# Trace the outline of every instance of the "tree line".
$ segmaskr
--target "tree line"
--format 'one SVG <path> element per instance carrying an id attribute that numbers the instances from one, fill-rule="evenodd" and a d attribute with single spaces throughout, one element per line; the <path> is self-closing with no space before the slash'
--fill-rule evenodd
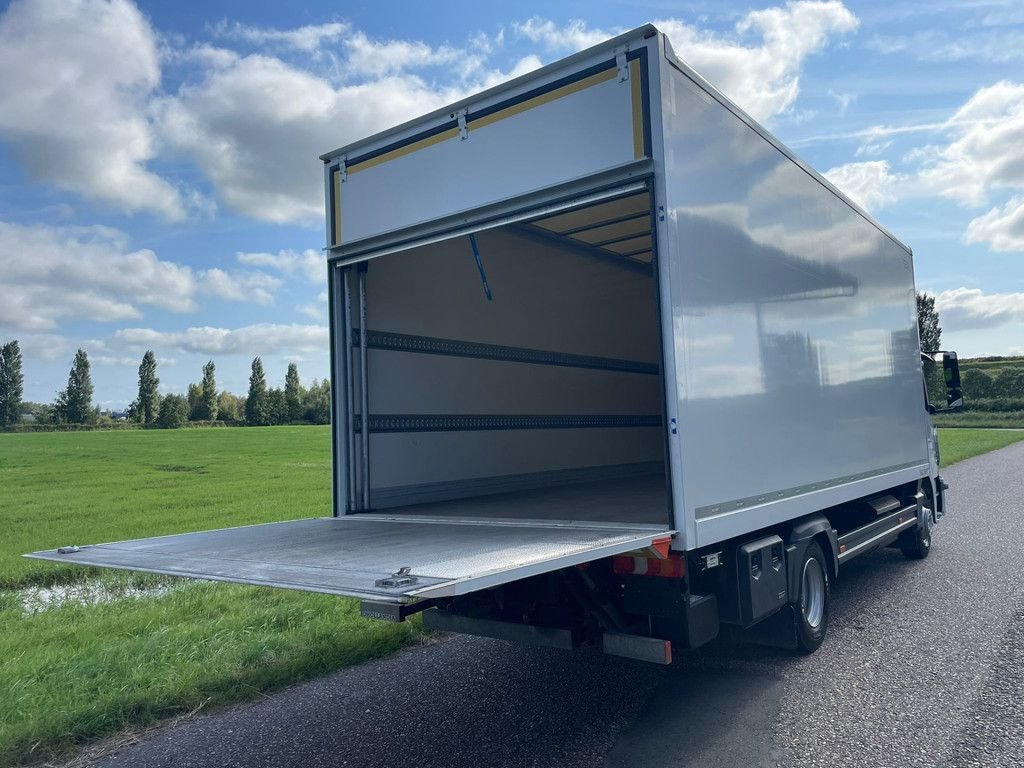
<path id="1" fill-rule="evenodd" d="M 244 397 L 217 388 L 215 363 L 211 360 L 204 364 L 200 381 L 189 384 L 185 395 L 160 393 L 156 358 L 152 350 L 146 350 L 139 367 L 137 396 L 127 409 L 127 420 L 145 426 L 175 428 L 193 422 L 262 426 L 296 423 L 326 424 L 330 422 L 330 380 L 314 380 L 309 387 L 302 386 L 296 363 L 288 364 L 283 388 L 268 387 L 261 357 L 252 360 L 248 392 Z M 23 379 L 21 351 L 16 340 L 0 347 L 0 427 L 19 423 L 23 414 L 31 414 L 37 422 L 59 425 L 96 425 L 108 420 L 93 403 L 94 390 L 88 356 L 85 350 L 77 349 L 66 385 L 49 405 L 23 401 Z"/>

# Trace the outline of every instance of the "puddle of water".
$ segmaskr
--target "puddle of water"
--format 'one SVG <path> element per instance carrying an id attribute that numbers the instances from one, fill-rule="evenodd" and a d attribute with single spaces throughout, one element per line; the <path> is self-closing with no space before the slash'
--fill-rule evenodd
<path id="1" fill-rule="evenodd" d="M 124 583 L 110 583 L 97 580 L 86 580 L 78 582 L 47 587 L 27 587 L 19 591 L 23 615 L 31 615 L 69 605 L 93 605 L 112 602 L 119 600 L 162 596 L 180 588 L 181 583 L 152 584 L 146 585 L 128 582 Z"/>

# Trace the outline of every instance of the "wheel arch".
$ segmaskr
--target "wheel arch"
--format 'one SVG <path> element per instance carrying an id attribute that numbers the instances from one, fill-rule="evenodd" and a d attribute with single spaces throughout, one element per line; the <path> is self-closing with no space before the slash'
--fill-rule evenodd
<path id="1" fill-rule="evenodd" d="M 835 531 L 827 518 L 819 513 L 797 521 L 789 527 L 784 538 L 786 542 L 789 589 L 789 598 L 791 603 L 796 602 L 799 595 L 799 589 L 794 588 L 800 581 L 800 567 L 807 549 L 813 541 L 818 541 L 828 561 L 828 575 L 834 579 L 838 577 L 838 544 Z"/>

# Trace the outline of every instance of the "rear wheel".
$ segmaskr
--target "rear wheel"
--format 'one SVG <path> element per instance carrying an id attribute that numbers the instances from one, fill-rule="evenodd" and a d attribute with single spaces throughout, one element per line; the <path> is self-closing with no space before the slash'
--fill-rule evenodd
<path id="1" fill-rule="evenodd" d="M 812 542 L 805 551 L 801 566 L 800 593 L 795 617 L 798 648 L 802 653 L 809 654 L 818 649 L 824 641 L 827 629 L 829 613 L 830 587 L 829 568 L 822 549 L 818 542 Z"/>

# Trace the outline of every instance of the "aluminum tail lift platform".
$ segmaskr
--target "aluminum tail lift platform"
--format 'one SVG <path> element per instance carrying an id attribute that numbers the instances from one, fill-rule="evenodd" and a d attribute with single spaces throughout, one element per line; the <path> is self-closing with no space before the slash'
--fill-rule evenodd
<path id="1" fill-rule="evenodd" d="M 69 546 L 31 553 L 25 556 L 69 564 L 95 566 L 342 595 L 362 599 L 362 615 L 396 622 L 431 605 L 434 598 L 456 596 L 626 552 L 647 549 L 664 552 L 674 531 L 660 525 L 399 516 L 379 514 L 359 514 L 336 518 L 315 518 L 83 546 Z"/>

